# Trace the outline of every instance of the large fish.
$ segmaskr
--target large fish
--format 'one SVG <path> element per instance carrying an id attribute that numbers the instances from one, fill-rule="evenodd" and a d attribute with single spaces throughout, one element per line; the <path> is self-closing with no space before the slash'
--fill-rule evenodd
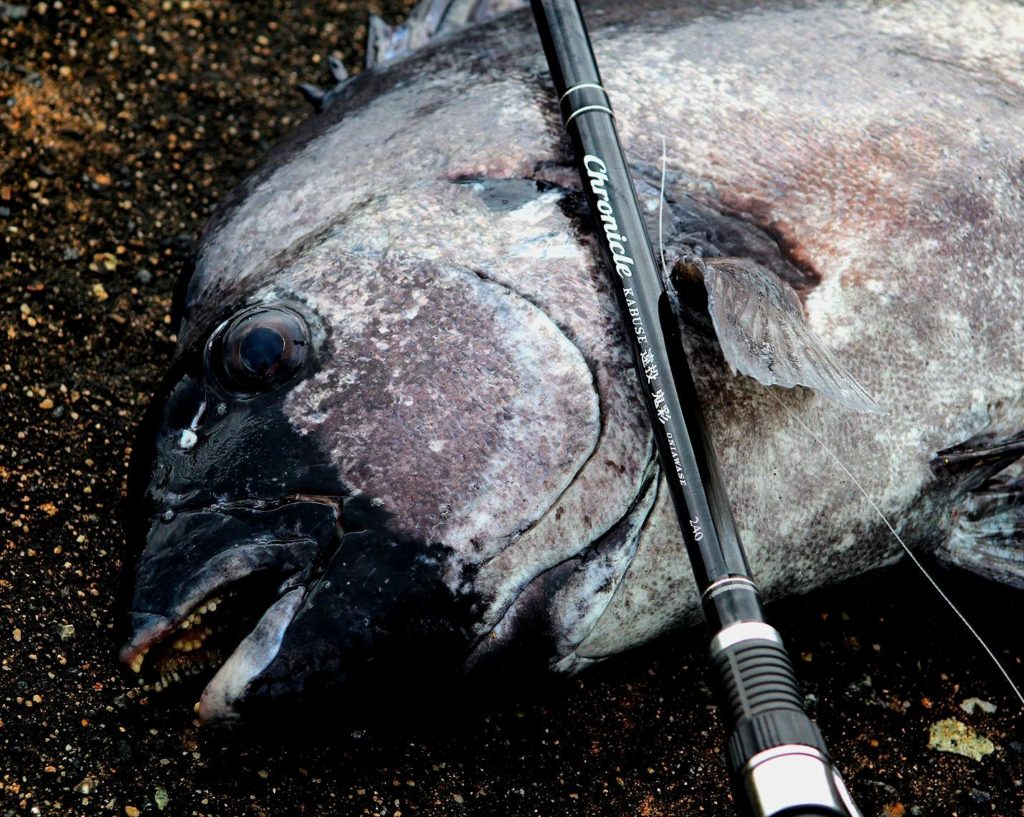
<path id="1" fill-rule="evenodd" d="M 235 719 L 257 705 L 301 700 L 341 687 L 382 690 L 463 673 L 509 657 L 570 673 L 697 618 L 697 597 L 658 467 L 620 323 L 601 265 L 531 17 L 515 3 L 438 3 L 422 3 L 403 28 L 372 25 L 371 69 L 324 94 L 306 89 L 322 108 L 229 197 L 206 228 L 184 296 L 177 354 L 134 450 L 133 492 L 139 547 L 126 661 L 158 688 L 219 662 L 199 704 L 204 720 Z M 911 0 L 907 2 L 682 2 L 590 3 L 586 8 L 626 149 L 684 319 L 686 341 L 739 526 L 757 576 L 770 598 L 841 580 L 898 559 L 900 547 L 802 424 L 813 430 L 861 480 L 911 546 L 1002 581 L 1024 584 L 1024 483 L 1007 468 L 1024 450 L 1024 282 L 1024 8 L 996 0 Z"/>

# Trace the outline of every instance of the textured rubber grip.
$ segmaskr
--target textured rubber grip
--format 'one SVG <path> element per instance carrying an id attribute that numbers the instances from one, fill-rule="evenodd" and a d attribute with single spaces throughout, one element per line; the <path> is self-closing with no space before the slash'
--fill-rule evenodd
<path id="1" fill-rule="evenodd" d="M 803 710 L 803 700 L 789 655 L 781 644 L 765 640 L 744 640 L 712 655 L 711 662 L 720 679 L 724 706 L 724 716 L 731 730 L 727 751 L 730 769 L 735 775 L 756 755 L 765 750 L 786 745 L 805 745 L 813 747 L 828 757 L 822 734 Z"/>

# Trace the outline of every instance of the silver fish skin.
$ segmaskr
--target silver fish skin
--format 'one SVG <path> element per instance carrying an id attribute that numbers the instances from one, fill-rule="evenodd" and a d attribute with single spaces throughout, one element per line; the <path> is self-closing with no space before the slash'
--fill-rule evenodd
<path id="1" fill-rule="evenodd" d="M 543 665 L 569 673 L 697 620 L 699 604 L 671 505 L 662 485 L 627 346 L 599 258 L 531 17 L 524 9 L 444 36 L 345 82 L 227 200 L 207 226 L 186 291 L 177 357 L 137 447 L 134 479 L 141 515 L 129 663 L 170 636 L 199 604 L 253 574 L 273 577 L 269 607 L 203 693 L 201 715 L 210 721 L 240 717 L 250 705 L 306 694 L 311 684 L 378 683 L 369 665 L 409 669 L 412 653 L 433 656 L 424 674 L 441 676 L 495 659 L 539 632 Z M 802 422 L 853 471 L 911 547 L 1022 587 L 1020 478 L 1011 466 L 1024 450 L 1024 8 L 996 0 L 879 2 L 723 2 L 586 3 L 596 51 L 657 247 L 659 233 L 684 322 L 684 337 L 743 541 L 768 599 L 841 581 L 899 559 L 900 547 Z M 248 390 L 232 386 L 231 366 L 277 366 L 278 346 L 240 340 L 242 362 L 223 362 L 226 349 L 275 307 L 302 324 L 295 369 Z M 859 409 L 879 403 L 887 413 L 851 411 L 822 396 L 831 383 Z M 770 393 L 766 383 L 813 386 Z M 659 189 L 664 145 L 667 186 Z"/>

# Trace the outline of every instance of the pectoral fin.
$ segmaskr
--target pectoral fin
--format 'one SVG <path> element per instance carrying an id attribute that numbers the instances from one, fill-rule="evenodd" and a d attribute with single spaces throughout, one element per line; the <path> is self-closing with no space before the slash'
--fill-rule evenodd
<path id="1" fill-rule="evenodd" d="M 847 407 L 861 412 L 884 413 L 883 409 L 855 378 L 824 346 L 805 321 L 799 300 L 794 290 L 774 273 L 755 261 L 745 258 L 699 258 L 691 256 L 683 260 L 682 264 L 695 266 L 703 276 L 708 295 L 708 309 L 725 357 L 735 369 L 767 385 L 806 386 Z"/>

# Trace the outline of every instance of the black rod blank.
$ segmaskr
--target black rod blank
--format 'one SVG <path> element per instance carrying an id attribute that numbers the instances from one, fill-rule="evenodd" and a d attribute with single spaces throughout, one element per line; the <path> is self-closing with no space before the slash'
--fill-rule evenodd
<path id="1" fill-rule="evenodd" d="M 677 322 L 662 281 L 615 126 L 611 103 L 602 81 L 577 0 L 531 0 L 565 125 L 573 143 L 585 192 L 597 226 L 599 244 L 624 321 L 666 484 L 673 502 L 712 636 L 711 663 L 716 673 L 728 727 L 727 759 L 741 811 L 758 817 L 859 816 L 829 757 L 820 732 L 804 711 L 791 660 L 777 632 L 766 623 L 760 597 L 737 532 L 711 442 L 704 425 L 695 388 L 679 335 Z"/>

